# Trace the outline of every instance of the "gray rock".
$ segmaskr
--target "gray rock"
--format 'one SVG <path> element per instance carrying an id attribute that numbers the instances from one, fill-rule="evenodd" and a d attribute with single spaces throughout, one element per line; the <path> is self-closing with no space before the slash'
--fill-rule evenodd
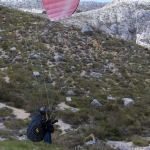
<path id="1" fill-rule="evenodd" d="M 40 75 L 40 73 L 36 71 L 34 71 L 33 74 L 35 77 L 39 77 Z"/>
<path id="2" fill-rule="evenodd" d="M 133 100 L 130 98 L 123 98 L 122 100 L 124 101 L 124 105 L 127 106 L 133 106 L 131 105 L 135 104 L 134 100 Z"/>
<path id="3" fill-rule="evenodd" d="M 5 127 L 3 123 L 0 123 L 0 130 L 3 130 Z"/>
<path id="4" fill-rule="evenodd" d="M 123 77 L 121 73 L 119 73 L 117 77 L 118 79 L 122 79 Z"/>
<path id="5" fill-rule="evenodd" d="M 75 66 L 71 66 L 71 70 L 73 71 L 76 67 Z"/>
<path id="6" fill-rule="evenodd" d="M 16 56 L 15 59 L 21 59 L 23 57 L 21 56 Z"/>
<path id="7" fill-rule="evenodd" d="M 92 76 L 94 78 L 100 78 L 101 75 L 102 77 L 102 74 L 95 72 L 93 72 L 89 75 Z"/>
<path id="8" fill-rule="evenodd" d="M 21 55 L 23 53 L 19 52 L 18 51 L 18 55 Z"/>
<path id="9" fill-rule="evenodd" d="M 33 59 L 40 59 L 42 57 L 40 55 L 36 54 L 32 54 L 29 56 Z"/>
<path id="10" fill-rule="evenodd" d="M 150 150 L 150 146 L 148 146 L 144 149 L 146 150 Z"/>
<path id="11" fill-rule="evenodd" d="M 82 2 L 80 2 L 78 8 L 77 7 L 77 12 L 81 12 L 88 11 L 94 9 L 102 8 L 103 7 L 107 4 L 109 3 L 103 2 L 98 2 L 90 1 L 92 2 L 84 1 Z"/>
<path id="12" fill-rule="evenodd" d="M 17 136 L 18 140 L 21 141 L 27 140 L 27 136 L 25 135 L 21 135 L 23 136 Z"/>
<path id="13" fill-rule="evenodd" d="M 104 69 L 108 69 L 109 67 L 110 66 L 104 65 Z"/>
<path id="14" fill-rule="evenodd" d="M 0 141 L 3 141 L 7 139 L 5 138 L 1 138 L 0 136 Z"/>
<path id="15" fill-rule="evenodd" d="M 101 44 L 102 46 L 106 44 L 106 41 L 102 41 Z"/>
<path id="16" fill-rule="evenodd" d="M 29 1 L 31 0 L 0 0 L 0 4 L 8 7 L 11 9 L 14 8 L 19 9 L 25 11 L 37 13 L 42 13 L 44 10 L 41 0 Z"/>
<path id="17" fill-rule="evenodd" d="M 83 26 L 81 31 L 82 33 L 86 33 L 92 35 L 93 33 L 93 29 L 89 26 L 85 25 L 87 26 Z"/>
<path id="18" fill-rule="evenodd" d="M 107 97 L 107 100 L 117 100 L 117 98 L 110 95 Z"/>
<path id="19" fill-rule="evenodd" d="M 60 61 L 62 57 L 58 55 L 54 56 L 55 63 L 56 62 Z"/>
<path id="20" fill-rule="evenodd" d="M 108 58 L 107 60 L 106 58 L 105 63 L 109 63 L 110 62 Z"/>
<path id="21" fill-rule="evenodd" d="M 66 97 L 66 101 L 70 102 L 71 101 L 72 101 L 71 97 Z"/>
<path id="22" fill-rule="evenodd" d="M 0 35 L 0 42 L 2 42 L 2 37 Z"/>
<path id="23" fill-rule="evenodd" d="M 3 55 L 3 58 L 8 59 L 11 57 L 7 55 Z"/>
<path id="24" fill-rule="evenodd" d="M 76 94 L 71 90 L 70 89 L 67 93 L 68 96 L 74 96 Z"/>
<path id="25" fill-rule="evenodd" d="M 16 47 L 12 47 L 11 49 L 10 47 L 10 51 L 16 51 L 17 50 Z"/>
<path id="26" fill-rule="evenodd" d="M 130 46 L 133 51 L 135 48 L 135 46 Z"/>
<path id="27" fill-rule="evenodd" d="M 94 99 L 91 103 L 91 105 L 96 106 L 102 106 L 102 104 L 96 99 Z"/>

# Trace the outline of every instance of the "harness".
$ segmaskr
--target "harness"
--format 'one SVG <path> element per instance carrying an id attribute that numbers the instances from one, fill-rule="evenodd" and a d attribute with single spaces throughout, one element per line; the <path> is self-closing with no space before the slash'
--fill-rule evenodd
<path id="1" fill-rule="evenodd" d="M 52 121 L 50 118 L 50 110 L 46 109 L 46 107 L 42 107 L 39 109 L 40 113 L 41 114 L 37 114 L 32 117 L 34 118 L 32 118 L 27 130 L 27 135 L 28 139 L 34 142 L 38 142 L 42 141 L 46 136 L 47 138 L 47 135 L 49 135 L 54 132 L 54 128 L 53 124 L 59 121 L 57 120 Z"/>

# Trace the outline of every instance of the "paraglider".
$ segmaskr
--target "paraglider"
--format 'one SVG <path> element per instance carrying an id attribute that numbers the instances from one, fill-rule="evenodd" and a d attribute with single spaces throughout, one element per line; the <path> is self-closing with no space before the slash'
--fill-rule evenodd
<path id="1" fill-rule="evenodd" d="M 47 98 L 48 102 L 48 109 L 45 107 L 40 108 L 39 110 L 40 114 L 37 114 L 33 116 L 29 125 L 27 129 L 27 135 L 28 139 L 34 142 L 38 142 L 43 141 L 50 144 L 52 143 L 51 134 L 52 133 L 54 132 L 54 128 L 53 125 L 58 121 L 57 119 L 52 121 L 51 117 L 52 107 L 52 99 L 50 102 Z M 42 0 L 43 5 L 45 9 L 50 20 L 53 21 L 66 18 L 72 15 L 76 10 L 78 6 L 80 0 Z M 46 88 L 46 92 L 47 94 L 47 90 Z"/>
<path id="2" fill-rule="evenodd" d="M 75 12 L 79 4 L 79 1 L 81 0 L 42 0 L 43 5 L 45 9 L 50 20 L 53 21 L 69 17 L 70 16 Z"/>

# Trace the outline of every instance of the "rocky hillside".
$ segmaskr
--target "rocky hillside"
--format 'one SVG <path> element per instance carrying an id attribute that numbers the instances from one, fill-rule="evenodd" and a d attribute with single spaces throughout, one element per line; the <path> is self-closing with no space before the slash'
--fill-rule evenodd
<path id="1" fill-rule="evenodd" d="M 103 7 L 107 4 L 109 3 L 103 2 L 91 2 L 93 1 L 89 2 L 87 2 L 83 1 L 85 2 L 80 2 L 78 8 L 77 7 L 77 12 L 83 12 L 91 10 L 98 9 Z"/>
<path id="2" fill-rule="evenodd" d="M 42 13 L 44 10 L 41 0 L 31 0 L 33 1 L 29 0 L 0 0 L 0 5 L 7 6 L 5 7 L 13 8 L 25 11 L 36 13 Z"/>
<path id="3" fill-rule="evenodd" d="M 86 25 L 88 25 L 92 27 L 94 27 L 100 30 L 104 33 L 106 33 L 114 37 L 123 39 L 128 40 L 132 40 L 136 42 L 138 44 L 143 46 L 147 48 L 150 48 L 150 42 L 149 38 L 150 34 L 150 21 L 149 23 L 150 17 L 150 1 L 148 0 L 114 0 L 113 2 L 100 9 L 73 15 L 74 16 L 69 19 L 67 19 L 61 22 L 64 24 L 69 25 L 73 25 L 77 26 L 81 28 Z"/>
<path id="4" fill-rule="evenodd" d="M 66 149 L 76 148 L 97 150 L 101 148 L 104 150 L 113 150 L 103 141 L 114 140 L 125 140 L 132 141 L 136 144 L 143 145 L 149 145 L 149 140 L 139 138 L 139 136 L 146 137 L 150 135 L 149 123 L 150 119 L 150 103 L 149 99 L 150 95 L 150 54 L 149 50 L 138 45 L 133 42 L 114 38 L 103 33 L 95 28 L 91 28 L 87 27 L 82 30 L 73 26 L 65 26 L 59 22 L 51 22 L 44 18 L 12 9 L 8 9 L 0 6 L 0 12 L 1 16 L 0 25 L 0 102 L 5 103 L 11 106 L 24 109 L 28 112 L 32 114 L 40 107 L 49 103 L 53 98 L 53 111 L 52 116 L 57 117 L 71 128 L 65 130 L 65 134 L 61 134 L 63 131 L 56 126 L 56 130 L 53 136 L 53 143 L 62 146 Z M 20 135 L 26 135 L 25 129 L 29 121 L 25 120 L 16 119 L 11 110 L 3 107 L 0 112 L 2 131 L 0 128 L 0 137 L 7 139 L 15 139 Z M 60 109 L 60 104 L 64 105 L 66 109 Z M 11 116 L 12 119 L 7 120 L 6 116 Z M 67 109 L 71 107 L 73 109 Z"/>
<path id="5" fill-rule="evenodd" d="M 149 21 L 150 19 L 150 1 L 148 0 L 113 0 L 112 2 L 107 4 L 108 3 L 86 2 L 80 2 L 79 6 L 76 12 L 82 12 L 84 13 L 79 13 L 74 15 L 68 19 L 67 19 L 61 22 L 64 24 L 69 25 L 74 25 L 81 28 L 86 25 L 88 25 L 92 27 L 96 27 L 97 29 L 114 37 L 119 38 L 126 40 L 132 40 L 138 44 L 147 48 L 150 48 L 150 39 L 149 41 L 150 31 Z M 31 2 L 30 0 L 26 0 L 22 1 L 22 0 L 17 1 L 15 0 L 0 0 L 0 4 L 11 7 L 20 9 L 25 11 L 29 11 L 35 13 L 42 13 L 44 10 L 42 5 L 41 0 L 36 0 Z M 99 10 L 94 10 L 97 9 L 100 8 Z M 85 12 L 85 11 L 89 11 L 90 12 Z"/>

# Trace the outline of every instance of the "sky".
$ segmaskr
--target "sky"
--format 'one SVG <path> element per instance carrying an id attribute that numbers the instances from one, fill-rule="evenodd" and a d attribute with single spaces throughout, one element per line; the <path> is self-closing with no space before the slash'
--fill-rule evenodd
<path id="1" fill-rule="evenodd" d="M 113 0 L 79 0 L 82 1 L 89 1 L 102 2 L 111 2 Z"/>

